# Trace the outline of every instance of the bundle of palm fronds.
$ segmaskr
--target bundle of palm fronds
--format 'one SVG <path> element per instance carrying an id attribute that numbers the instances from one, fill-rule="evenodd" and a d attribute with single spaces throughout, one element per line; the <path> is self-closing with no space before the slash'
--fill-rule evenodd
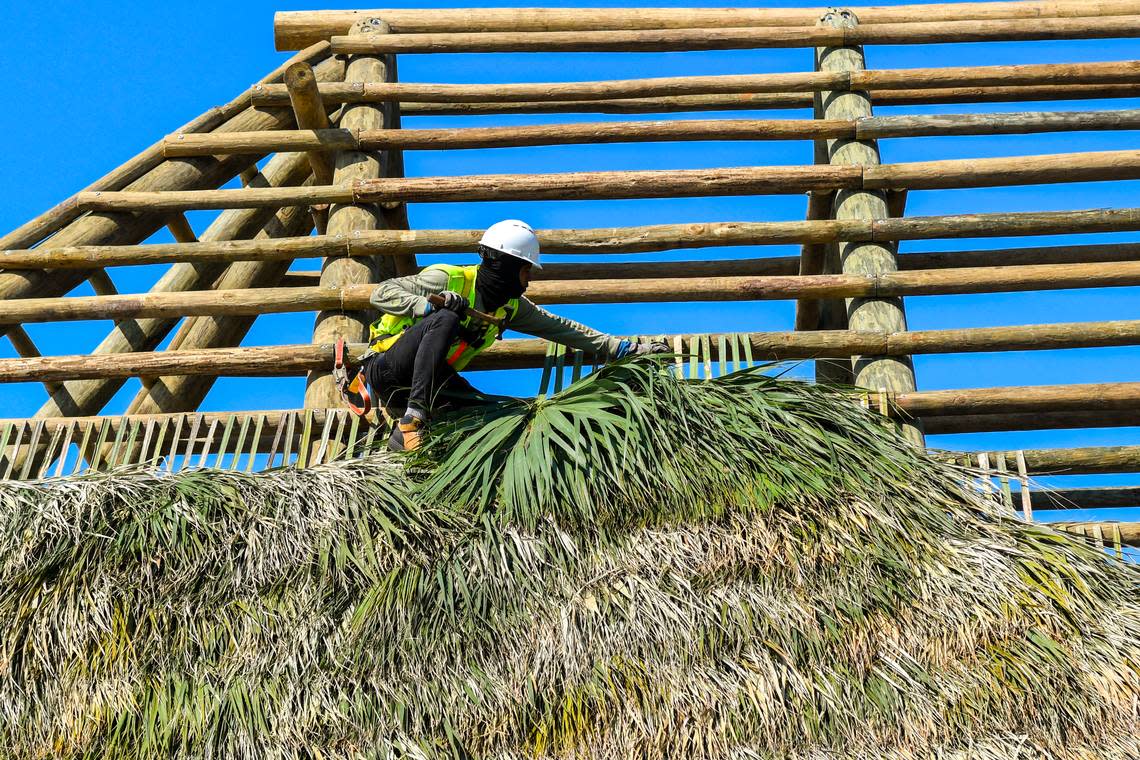
<path id="1" fill-rule="evenodd" d="M 335 465 L 260 474 L 94 475 L 46 484 L 5 483 L 0 494 L 0 749 L 5 757 L 432 758 L 436 757 L 713 758 L 1140 758 L 1140 573 L 1091 547 L 1015 518 L 968 486 L 969 476 L 914 449 L 844 391 L 744 372 L 708 382 L 679 381 L 648 360 L 610 366 L 550 399 L 493 405 L 436 427 L 433 442 L 411 461 L 382 454 Z"/>

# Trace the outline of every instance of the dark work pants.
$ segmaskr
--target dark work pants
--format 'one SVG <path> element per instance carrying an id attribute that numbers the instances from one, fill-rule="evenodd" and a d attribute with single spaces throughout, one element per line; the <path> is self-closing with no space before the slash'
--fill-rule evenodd
<path id="1" fill-rule="evenodd" d="M 435 408 L 458 407 L 480 402 L 483 397 L 447 363 L 447 352 L 459 331 L 459 317 L 454 311 L 442 309 L 432 313 L 409 328 L 390 349 L 367 360 L 363 366 L 367 382 L 377 402 L 383 404 L 391 416 L 397 418 L 403 415 L 405 407 L 411 406 L 426 412 Z"/>

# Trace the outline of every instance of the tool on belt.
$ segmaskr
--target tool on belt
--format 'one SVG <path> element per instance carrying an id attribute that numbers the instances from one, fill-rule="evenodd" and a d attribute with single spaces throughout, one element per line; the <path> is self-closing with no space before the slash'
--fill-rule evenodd
<path id="1" fill-rule="evenodd" d="M 346 345 L 344 339 L 338 339 L 335 348 L 334 365 L 332 373 L 336 385 L 350 411 L 362 417 L 366 416 L 372 408 L 372 400 L 363 371 L 359 368 L 354 375 L 350 373 L 346 358 Z M 505 328 L 502 320 L 469 307 L 464 312 L 474 320 L 495 326 L 501 331 Z M 445 299 L 435 293 L 428 296 L 428 300 L 435 308 L 442 308 Z"/>

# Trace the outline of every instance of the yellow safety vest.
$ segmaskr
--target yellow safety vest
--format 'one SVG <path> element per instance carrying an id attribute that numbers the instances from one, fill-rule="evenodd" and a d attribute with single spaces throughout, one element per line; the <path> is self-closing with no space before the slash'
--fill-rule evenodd
<path id="1" fill-rule="evenodd" d="M 497 327 L 473 320 L 470 316 L 464 315 L 460 322 L 459 335 L 448 349 L 447 362 L 456 370 L 462 370 L 474 356 L 494 343 L 502 335 Z M 370 352 L 383 353 L 393 346 L 408 328 L 420 321 L 424 317 L 401 316 L 386 314 L 370 326 Z M 475 286 L 479 265 L 460 266 L 436 264 L 426 268 L 425 272 L 432 269 L 446 272 L 448 276 L 448 289 L 465 297 L 469 303 L 474 304 Z M 511 299 L 506 305 L 496 310 L 492 316 L 501 319 L 510 319 L 516 315 L 519 307 L 519 299 Z"/>

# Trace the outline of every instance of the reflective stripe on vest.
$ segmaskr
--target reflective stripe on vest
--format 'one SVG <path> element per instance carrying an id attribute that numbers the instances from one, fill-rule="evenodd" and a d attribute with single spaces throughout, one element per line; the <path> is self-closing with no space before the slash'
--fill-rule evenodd
<path id="1" fill-rule="evenodd" d="M 459 337 L 450 346 L 447 353 L 447 361 L 456 371 L 464 369 L 473 357 L 494 343 L 500 336 L 497 327 L 474 322 L 470 317 L 464 316 L 460 323 L 460 329 L 465 337 Z M 424 317 L 399 316 L 386 314 L 370 326 L 370 350 L 380 354 L 392 347 L 409 327 L 421 321 Z M 465 267 L 443 264 L 435 264 L 424 269 L 443 271 L 448 275 L 447 289 L 458 293 L 466 298 L 470 304 L 474 302 L 475 284 L 479 267 L 475 265 Z M 506 305 L 496 310 L 493 315 L 500 319 L 510 319 L 516 315 L 519 307 L 519 299 L 511 299 Z"/>

